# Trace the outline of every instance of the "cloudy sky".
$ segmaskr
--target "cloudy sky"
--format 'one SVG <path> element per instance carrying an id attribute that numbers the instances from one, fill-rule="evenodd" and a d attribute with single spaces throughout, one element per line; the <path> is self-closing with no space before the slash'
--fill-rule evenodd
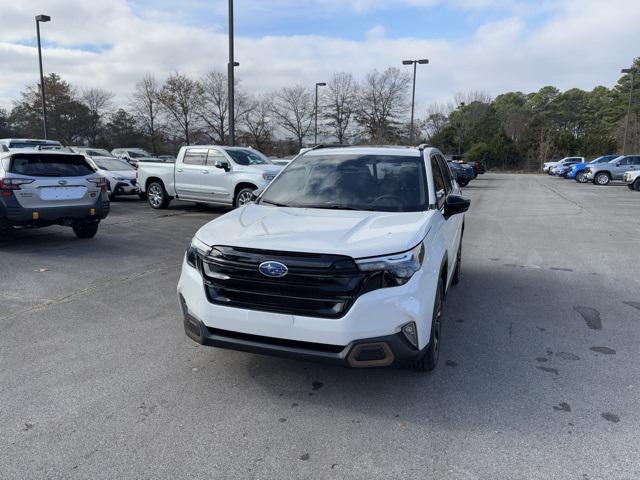
<path id="1" fill-rule="evenodd" d="M 590 89 L 599 84 L 613 85 L 621 67 L 629 66 L 634 56 L 640 56 L 640 0 L 236 0 L 236 56 L 241 65 L 237 72 L 244 88 L 258 93 L 285 85 L 308 84 L 325 80 L 335 71 L 350 71 L 360 78 L 370 69 L 400 66 L 403 58 L 429 58 L 431 64 L 420 67 L 417 88 L 418 107 L 423 109 L 430 103 L 451 101 L 455 93 L 481 89 L 493 95 L 510 90 L 533 91 L 551 83 L 563 89 L 574 87 Z M 34 15 L 42 13 L 52 16 L 52 22 L 43 25 L 45 72 L 57 72 L 77 87 L 98 86 L 115 92 L 117 104 L 124 105 L 136 81 L 148 71 L 162 79 L 175 70 L 198 77 L 210 69 L 225 69 L 227 60 L 227 0 L 0 0 L 0 106 L 8 108 L 24 85 L 38 81 Z"/>

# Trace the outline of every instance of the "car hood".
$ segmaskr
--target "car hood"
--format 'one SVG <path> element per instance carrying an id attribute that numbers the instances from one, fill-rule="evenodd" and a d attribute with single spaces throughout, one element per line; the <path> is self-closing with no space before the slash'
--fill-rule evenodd
<path id="1" fill-rule="evenodd" d="M 397 253 L 411 249 L 425 237 L 434 219 L 434 211 L 402 213 L 294 208 L 284 208 L 251 204 L 220 217 L 205 225 L 196 233 L 196 237 L 209 246 L 221 245 L 279 251 L 314 253 L 339 254 L 359 258 Z"/>
<path id="2" fill-rule="evenodd" d="M 546 162 L 545 161 L 544 166 L 555 166 L 559 164 L 561 162 L 557 161 L 552 161 L 554 162 Z"/>

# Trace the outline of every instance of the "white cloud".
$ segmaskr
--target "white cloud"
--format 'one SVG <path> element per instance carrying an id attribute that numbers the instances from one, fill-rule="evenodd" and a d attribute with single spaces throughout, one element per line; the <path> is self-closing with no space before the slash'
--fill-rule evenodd
<path id="1" fill-rule="evenodd" d="M 528 26 L 525 18 L 514 12 L 511 18 L 482 25 L 466 40 L 450 41 L 413 38 L 386 38 L 383 24 L 373 28 L 360 41 L 317 35 L 269 36 L 256 38 L 238 37 L 236 43 L 237 60 L 242 64 L 237 73 L 246 89 L 259 92 L 297 83 L 312 85 L 317 81 L 326 80 L 333 71 L 350 71 L 361 78 L 369 69 L 400 65 L 402 57 L 430 58 L 430 65 L 419 68 L 417 96 L 421 109 L 433 101 L 449 101 L 455 92 L 481 89 L 495 95 L 508 90 L 532 91 L 550 83 L 563 88 L 591 88 L 599 84 L 613 84 L 618 77 L 620 68 L 630 64 L 637 51 L 637 23 L 640 18 L 640 3 L 636 0 L 564 0 L 555 2 L 552 17 L 534 28 Z M 146 7 L 144 18 L 124 0 L 112 0 L 103 3 L 80 0 L 30 0 L 3 6 L 3 26 L 0 30 L 0 105 L 8 107 L 25 84 L 37 82 L 37 58 L 35 48 L 23 45 L 34 41 L 34 12 L 51 14 L 53 22 L 43 25 L 43 37 L 56 46 L 44 50 L 44 71 L 57 73 L 77 87 L 96 86 L 115 91 L 117 102 L 124 105 L 136 81 L 147 72 L 154 72 L 160 80 L 175 70 L 197 76 L 212 68 L 227 69 L 227 38 L 215 23 L 205 28 L 192 26 L 186 21 L 173 21 L 188 17 L 185 7 L 198 2 L 177 3 L 175 15 L 168 16 Z M 459 8 L 475 9 L 517 4 L 507 0 L 455 0 Z M 381 0 L 343 0 L 353 9 L 389 8 L 389 3 Z M 396 0 L 403 3 L 428 7 L 439 0 Z M 317 7 L 338 0 L 312 0 Z M 269 0 L 281 6 L 292 0 Z M 261 0 L 263 12 L 267 0 Z M 216 4 L 209 8 L 223 8 Z"/>

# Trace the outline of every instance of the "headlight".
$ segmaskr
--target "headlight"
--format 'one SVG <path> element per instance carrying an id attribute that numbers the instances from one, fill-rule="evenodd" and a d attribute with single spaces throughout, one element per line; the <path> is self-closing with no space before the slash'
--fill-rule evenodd
<path id="1" fill-rule="evenodd" d="M 272 173 L 268 173 L 266 172 L 262 174 L 262 178 L 266 181 L 271 181 L 275 178 L 276 174 Z"/>
<path id="2" fill-rule="evenodd" d="M 194 268 L 198 267 L 197 266 L 197 256 L 206 256 L 211 251 L 211 247 L 210 247 L 195 237 L 193 237 L 190 245 L 187 250 L 186 255 L 186 259 L 188 264 Z"/>
<path id="3" fill-rule="evenodd" d="M 390 286 L 396 286 L 403 285 L 408 282 L 413 275 L 421 268 L 424 258 L 425 250 L 422 242 L 412 249 L 406 252 L 380 257 L 361 259 L 356 260 L 359 269 L 364 272 L 382 272 Z"/>

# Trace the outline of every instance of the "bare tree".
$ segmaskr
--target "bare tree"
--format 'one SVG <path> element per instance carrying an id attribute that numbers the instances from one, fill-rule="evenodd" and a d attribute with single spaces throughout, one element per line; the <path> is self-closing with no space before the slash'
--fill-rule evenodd
<path id="1" fill-rule="evenodd" d="M 91 145 L 95 145 L 102 131 L 104 117 L 112 105 L 112 100 L 114 96 L 112 92 L 99 88 L 90 88 L 81 90 L 80 101 L 88 108 L 91 118 L 90 123 L 87 127 L 87 136 Z"/>
<path id="2" fill-rule="evenodd" d="M 250 101 L 250 107 L 246 115 L 243 116 L 241 124 L 248 141 L 259 150 L 264 151 L 272 144 L 274 126 L 271 117 L 271 103 L 265 98 L 260 99 L 254 99 Z"/>
<path id="3" fill-rule="evenodd" d="M 422 130 L 425 134 L 427 139 L 430 141 L 435 137 L 442 133 L 449 124 L 449 115 L 451 112 L 449 106 L 438 104 L 432 104 L 427 109 L 427 115 L 425 120 L 422 125 Z"/>
<path id="4" fill-rule="evenodd" d="M 333 75 L 327 86 L 326 92 L 324 96 L 325 110 L 324 116 L 327 125 L 340 144 L 346 143 L 349 129 L 354 111 L 358 93 L 358 87 L 351 73 L 340 72 Z"/>
<path id="5" fill-rule="evenodd" d="M 397 137 L 402 118 L 406 114 L 408 107 L 408 90 L 411 80 L 409 75 L 396 68 L 389 68 L 382 73 L 375 70 L 369 73 L 361 87 L 356 114 L 356 118 L 372 142 L 383 144 Z"/>
<path id="6" fill-rule="evenodd" d="M 479 90 L 472 90 L 467 92 L 457 92 L 454 96 L 454 100 L 456 105 L 466 104 L 467 105 L 471 104 L 475 102 L 486 104 L 490 104 L 492 101 L 491 95 L 486 92 Z"/>
<path id="7" fill-rule="evenodd" d="M 191 143 L 198 117 L 197 112 L 202 102 L 203 94 L 203 88 L 199 81 L 190 78 L 185 75 L 176 72 L 170 76 L 160 90 L 158 97 L 159 103 L 170 119 L 175 123 L 176 129 L 180 131 L 181 140 L 188 145 Z"/>
<path id="8" fill-rule="evenodd" d="M 228 138 L 229 128 L 228 124 L 229 120 L 228 109 L 228 87 L 227 74 L 215 70 L 207 73 L 201 82 L 203 87 L 203 101 L 198 113 L 207 128 L 206 134 L 215 142 L 219 144 L 226 144 Z M 239 87 L 239 83 L 236 79 L 235 86 L 235 107 L 234 112 L 236 124 L 240 124 L 250 109 L 253 105 Z"/>
<path id="9" fill-rule="evenodd" d="M 311 129 L 314 117 L 314 100 L 313 95 L 309 89 L 301 85 L 293 87 L 284 87 L 275 93 L 270 100 L 271 108 L 272 113 L 281 128 L 295 136 L 300 148 L 302 148 L 304 139 L 309 133 Z"/>
<path id="10" fill-rule="evenodd" d="M 150 139 L 152 153 L 157 153 L 157 146 L 159 106 L 158 98 L 160 90 L 156 79 L 151 73 L 147 73 L 140 81 L 136 83 L 134 92 L 130 103 L 136 119 Z"/>

